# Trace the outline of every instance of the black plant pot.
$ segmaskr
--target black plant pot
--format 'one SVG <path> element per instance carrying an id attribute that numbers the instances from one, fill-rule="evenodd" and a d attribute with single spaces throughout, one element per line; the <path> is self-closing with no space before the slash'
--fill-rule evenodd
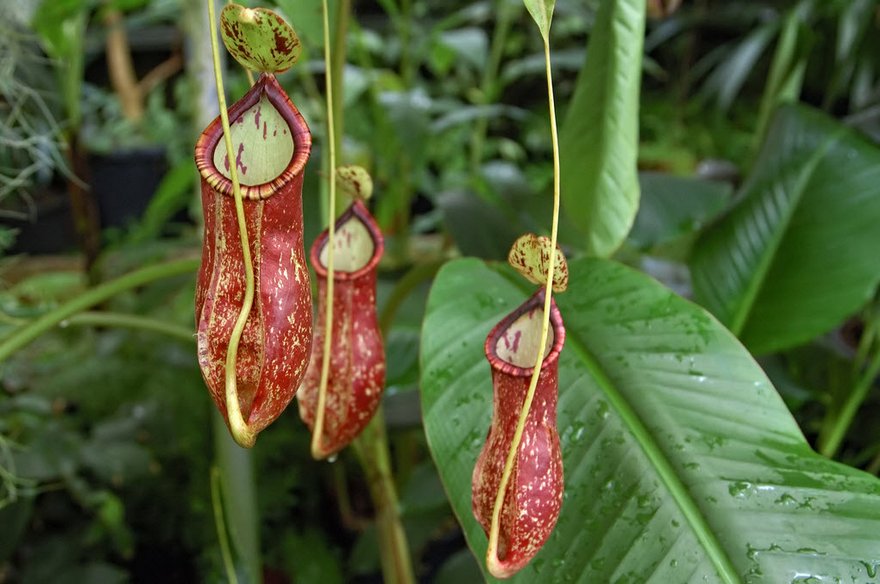
<path id="1" fill-rule="evenodd" d="M 142 217 L 158 187 L 168 170 L 166 155 L 164 147 L 149 147 L 99 155 L 95 154 L 90 157 L 92 195 L 97 203 L 102 229 L 111 228 L 121 228 Z"/>
<path id="2" fill-rule="evenodd" d="M 69 252 L 77 249 L 77 241 L 73 223 L 71 219 L 70 199 L 66 193 L 47 189 L 35 193 L 32 200 L 33 208 L 29 209 L 23 206 L 15 209 L 28 214 L 29 218 L 0 218 L 0 225 L 15 229 L 17 232 L 14 243 L 7 253 L 11 254 L 26 253 L 39 255 Z"/>

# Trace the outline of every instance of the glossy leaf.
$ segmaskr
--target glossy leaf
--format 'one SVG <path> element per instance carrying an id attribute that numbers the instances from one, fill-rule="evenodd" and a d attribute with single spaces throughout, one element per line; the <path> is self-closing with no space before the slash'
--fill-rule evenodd
<path id="1" fill-rule="evenodd" d="M 645 15 L 645 2 L 641 0 L 605 0 L 599 9 L 588 46 L 586 62 L 578 78 L 576 88 L 561 127 L 561 179 L 564 215 L 585 237 L 584 247 L 590 255 L 605 257 L 614 252 L 624 240 L 634 220 L 638 206 L 639 190 L 637 178 L 638 114 Z"/>
<path id="2" fill-rule="evenodd" d="M 814 453 L 766 376 L 737 340 L 706 312 L 632 269 L 604 260 L 584 259 L 572 262 L 569 292 L 556 298 L 568 331 L 559 366 L 559 424 L 564 460 L 566 492 L 559 522 L 545 547 L 513 582 L 771 582 L 814 581 L 867 582 L 880 562 L 880 480 Z M 485 556 L 486 538 L 471 511 L 471 474 L 491 419 L 492 393 L 490 371 L 481 347 L 490 328 L 527 296 L 512 273 L 499 274 L 480 261 L 467 259 L 450 263 L 438 274 L 429 301 L 422 337 L 422 405 L 428 443 L 470 547 L 479 560 Z"/>
<path id="3" fill-rule="evenodd" d="M 809 108 L 790 106 L 778 111 L 753 172 L 738 194 L 738 202 L 719 223 L 706 230 L 696 244 L 691 267 L 696 298 L 732 330 L 754 353 L 764 353 L 797 345 L 831 329 L 860 308 L 872 296 L 880 277 L 880 150 L 841 124 Z"/>
<path id="4" fill-rule="evenodd" d="M 553 12 L 555 5 L 555 0 L 524 0 L 524 3 L 529 13 L 537 25 L 542 35 L 545 39 L 549 39 L 549 34 Z"/>
<path id="5" fill-rule="evenodd" d="M 229 4 L 223 8 L 220 14 L 222 38 L 227 49 L 240 64 L 249 69 L 261 72 L 278 73 L 288 70 L 298 59 L 301 49 L 301 44 L 293 28 L 278 15 L 270 10 L 261 8 L 250 9 L 237 4 Z"/>

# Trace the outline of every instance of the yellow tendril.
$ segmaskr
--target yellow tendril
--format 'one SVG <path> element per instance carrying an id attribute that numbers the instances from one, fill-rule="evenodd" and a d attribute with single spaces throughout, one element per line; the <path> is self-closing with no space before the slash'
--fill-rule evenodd
<path id="1" fill-rule="evenodd" d="M 550 56 L 549 35 L 542 35 L 544 39 L 544 49 L 553 155 L 553 210 L 551 234 L 550 255 L 545 291 L 541 333 L 538 353 L 526 395 L 505 464 L 493 508 L 486 559 L 488 570 L 494 575 L 503 571 L 498 556 L 498 545 L 500 526 L 500 517 L 506 492 L 508 487 L 526 423 L 533 401 L 548 341 L 553 278 L 556 265 L 556 250 L 558 234 L 558 222 L 560 202 L 560 171 L 558 138 Z"/>
<path id="2" fill-rule="evenodd" d="M 323 351 L 317 405 L 311 444 L 311 453 L 314 459 L 325 458 L 321 446 L 325 416 L 327 387 L 329 379 L 330 356 L 332 345 L 334 281 L 334 256 L 336 185 L 335 174 L 336 160 L 332 72 L 330 49 L 329 17 L 328 0 L 322 0 L 322 6 L 324 41 L 325 85 L 327 109 L 327 127 L 329 162 L 331 177 L 329 187 L 328 238 L 326 298 Z"/>
<path id="3" fill-rule="evenodd" d="M 227 155 L 230 160 L 229 171 L 232 184 L 245 270 L 245 292 L 242 306 L 230 336 L 225 363 L 225 401 L 228 422 L 233 439 L 242 447 L 249 448 L 253 446 L 256 440 L 256 434 L 243 418 L 237 393 L 236 366 L 237 353 L 244 328 L 252 308 L 255 290 L 253 265 L 251 256 L 242 196 L 236 165 L 231 159 L 231 155 L 234 151 L 224 91 L 218 43 L 215 26 L 216 18 L 213 0 L 207 0 L 210 25 L 213 64 L 222 126 Z"/>

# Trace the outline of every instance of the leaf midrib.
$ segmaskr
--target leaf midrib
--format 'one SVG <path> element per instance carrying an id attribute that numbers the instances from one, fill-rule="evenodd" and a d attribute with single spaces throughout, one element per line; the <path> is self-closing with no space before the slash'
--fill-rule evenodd
<path id="1" fill-rule="evenodd" d="M 591 354 L 586 345 L 574 331 L 566 331 L 566 341 L 582 361 L 623 422 L 629 429 L 631 434 L 646 456 L 682 513 L 722 580 L 728 584 L 740 584 L 741 580 L 738 573 L 726 551 L 721 545 L 700 509 L 668 459 L 643 422 L 624 396 L 611 380 L 595 357 Z"/>

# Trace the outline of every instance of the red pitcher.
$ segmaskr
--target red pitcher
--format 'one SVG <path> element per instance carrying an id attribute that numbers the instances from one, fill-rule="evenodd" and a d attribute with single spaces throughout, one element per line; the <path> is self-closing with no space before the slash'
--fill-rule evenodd
<path id="1" fill-rule="evenodd" d="M 237 356 L 236 377 L 239 404 L 248 432 L 243 445 L 251 445 L 257 434 L 277 418 L 292 399 L 305 373 L 312 337 L 312 314 L 309 275 L 304 255 L 302 203 L 301 194 L 304 168 L 310 154 L 311 136 L 306 122 L 272 75 L 264 74 L 245 96 L 229 109 L 234 156 L 227 156 L 220 117 L 214 120 L 202 134 L 196 146 L 196 163 L 200 173 L 205 232 L 195 300 L 199 365 L 212 397 L 229 425 L 225 394 L 225 362 L 231 331 L 242 307 L 245 288 L 245 269 L 229 167 L 232 157 L 240 178 L 255 281 L 254 303 L 243 332 Z"/>
<path id="2" fill-rule="evenodd" d="M 560 441 L 556 425 L 557 413 L 558 358 L 564 343 L 565 331 L 561 316 L 555 304 L 551 299 L 550 327 L 547 344 L 547 350 L 501 508 L 497 555 L 488 559 L 488 568 L 494 577 L 505 578 L 517 572 L 529 562 L 545 543 L 556 524 L 563 498 L 563 471 Z M 485 345 L 485 353 L 491 366 L 494 395 L 492 421 L 486 442 L 478 458 L 472 481 L 472 505 L 475 516 L 488 535 L 490 530 L 494 506 L 504 468 L 533 372 L 540 340 L 545 292 L 542 289 L 507 316 L 489 333 Z"/>
<path id="3" fill-rule="evenodd" d="M 368 424 L 379 405 L 385 382 L 385 355 L 376 312 L 376 288 L 377 266 L 384 249 L 383 236 L 374 219 L 361 201 L 354 201 L 335 223 L 333 306 L 334 310 L 328 383 L 326 393 L 322 436 L 318 437 L 319 450 L 314 454 L 320 458 L 331 456 L 349 444 Z M 316 240 L 311 249 L 310 258 L 318 279 L 318 315 L 310 363 L 304 383 L 298 394 L 299 411 L 304 422 L 314 431 L 316 418 L 324 345 L 326 307 L 328 236 L 326 229 Z"/>

